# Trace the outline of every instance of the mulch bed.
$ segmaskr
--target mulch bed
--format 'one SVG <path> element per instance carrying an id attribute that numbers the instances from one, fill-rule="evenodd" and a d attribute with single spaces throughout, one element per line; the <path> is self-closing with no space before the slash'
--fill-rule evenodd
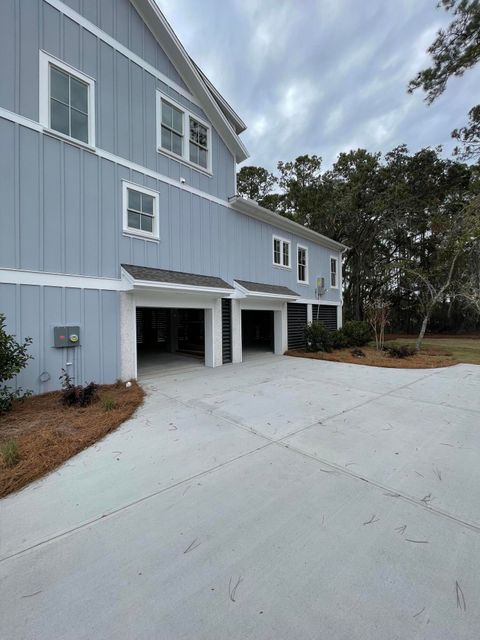
<path id="1" fill-rule="evenodd" d="M 0 445 L 13 441 L 17 443 L 20 461 L 13 466 L 7 466 L 4 457 L 0 454 L 0 497 L 6 496 L 55 469 L 70 458 L 114 430 L 132 415 L 143 402 L 144 392 L 138 384 L 133 382 L 128 389 L 124 383 L 99 386 L 97 399 L 89 406 L 84 408 L 62 406 L 60 392 L 53 392 L 28 398 L 15 402 L 13 409 L 8 413 L 0 416 Z"/>
<path id="2" fill-rule="evenodd" d="M 386 352 L 378 351 L 374 348 L 370 347 L 362 347 L 361 350 L 365 353 L 365 357 L 360 357 L 352 355 L 352 348 L 346 349 L 336 350 L 330 353 L 318 352 L 310 352 L 291 350 L 286 352 L 286 355 L 307 358 L 371 366 L 388 368 L 419 369 L 451 366 L 457 364 L 457 361 L 444 351 L 437 351 L 433 349 L 424 348 L 420 353 L 404 358 L 392 358 Z"/>

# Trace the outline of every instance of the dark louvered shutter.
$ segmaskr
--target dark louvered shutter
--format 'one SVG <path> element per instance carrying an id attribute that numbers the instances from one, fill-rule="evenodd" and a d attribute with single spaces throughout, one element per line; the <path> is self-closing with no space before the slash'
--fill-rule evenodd
<path id="1" fill-rule="evenodd" d="M 306 347 L 304 330 L 307 323 L 307 304 L 289 303 L 287 305 L 288 329 L 288 349 L 302 349 Z"/>
<path id="2" fill-rule="evenodd" d="M 312 310 L 312 322 L 322 322 L 329 330 L 333 331 L 337 329 L 337 306 L 331 305 L 313 305 Z"/>
<path id="3" fill-rule="evenodd" d="M 222 349 L 223 363 L 232 363 L 232 330 L 231 307 L 231 299 L 225 297 L 222 301 Z"/>

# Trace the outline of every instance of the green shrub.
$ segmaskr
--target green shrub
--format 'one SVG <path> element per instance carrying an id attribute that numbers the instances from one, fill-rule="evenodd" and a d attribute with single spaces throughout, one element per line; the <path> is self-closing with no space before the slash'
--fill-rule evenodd
<path id="1" fill-rule="evenodd" d="M 363 321 L 350 320 L 345 323 L 343 327 L 343 332 L 349 342 L 348 346 L 359 347 L 366 345 L 372 338 L 372 332 L 371 328 L 367 322 Z"/>
<path id="2" fill-rule="evenodd" d="M 105 411 L 110 411 L 116 408 L 117 407 L 117 403 L 114 399 L 110 397 L 103 398 L 102 405 Z"/>
<path id="3" fill-rule="evenodd" d="M 0 446 L 0 452 L 3 458 L 4 462 L 7 467 L 12 467 L 16 465 L 20 460 L 20 455 L 17 442 L 13 439 L 7 441 Z"/>
<path id="4" fill-rule="evenodd" d="M 333 349 L 343 349 L 352 346 L 348 337 L 342 328 L 339 329 L 331 333 L 332 345 Z"/>
<path id="5" fill-rule="evenodd" d="M 16 341 L 15 336 L 7 334 L 5 327 L 6 322 L 5 315 L 0 313 L 0 414 L 10 410 L 14 400 L 22 398 L 31 393 L 29 390 L 24 392 L 21 388 L 13 389 L 8 385 L 2 384 L 14 379 L 19 372 L 24 368 L 32 357 L 28 352 L 28 348 L 33 339 L 27 338 L 22 344 Z"/>
<path id="6" fill-rule="evenodd" d="M 62 369 L 62 373 L 59 378 L 62 383 L 62 401 L 64 405 L 70 407 L 74 406 L 83 407 L 89 406 L 97 397 L 98 385 L 92 382 L 84 386 L 80 385 L 74 385 L 70 376 L 65 369 Z"/>
<path id="7" fill-rule="evenodd" d="M 314 352 L 322 351 L 323 352 L 331 352 L 333 347 L 332 340 L 332 332 L 328 330 L 324 324 L 320 322 L 312 322 L 314 323 L 307 324 L 305 328 L 305 334 L 307 351 Z"/>

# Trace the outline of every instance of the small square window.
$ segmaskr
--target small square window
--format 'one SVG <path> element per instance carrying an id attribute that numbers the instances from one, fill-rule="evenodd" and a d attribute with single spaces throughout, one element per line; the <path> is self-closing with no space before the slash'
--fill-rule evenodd
<path id="1" fill-rule="evenodd" d="M 123 182 L 124 220 L 124 231 L 140 235 L 158 237 L 158 193 L 149 190 L 129 183 Z"/>

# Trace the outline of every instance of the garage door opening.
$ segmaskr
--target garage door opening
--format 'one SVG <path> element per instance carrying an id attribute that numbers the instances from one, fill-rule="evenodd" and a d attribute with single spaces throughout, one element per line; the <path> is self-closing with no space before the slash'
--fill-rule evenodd
<path id="1" fill-rule="evenodd" d="M 264 353 L 270 353 L 274 352 L 274 312 L 265 310 L 242 310 L 242 340 L 243 360 L 250 355 Z"/>
<path id="2" fill-rule="evenodd" d="M 164 369 L 170 370 L 204 364 L 205 358 L 205 322 L 203 309 L 186 309 L 137 307 L 136 314 L 137 367 L 139 375 L 143 376 L 152 373 L 157 373 Z"/>

